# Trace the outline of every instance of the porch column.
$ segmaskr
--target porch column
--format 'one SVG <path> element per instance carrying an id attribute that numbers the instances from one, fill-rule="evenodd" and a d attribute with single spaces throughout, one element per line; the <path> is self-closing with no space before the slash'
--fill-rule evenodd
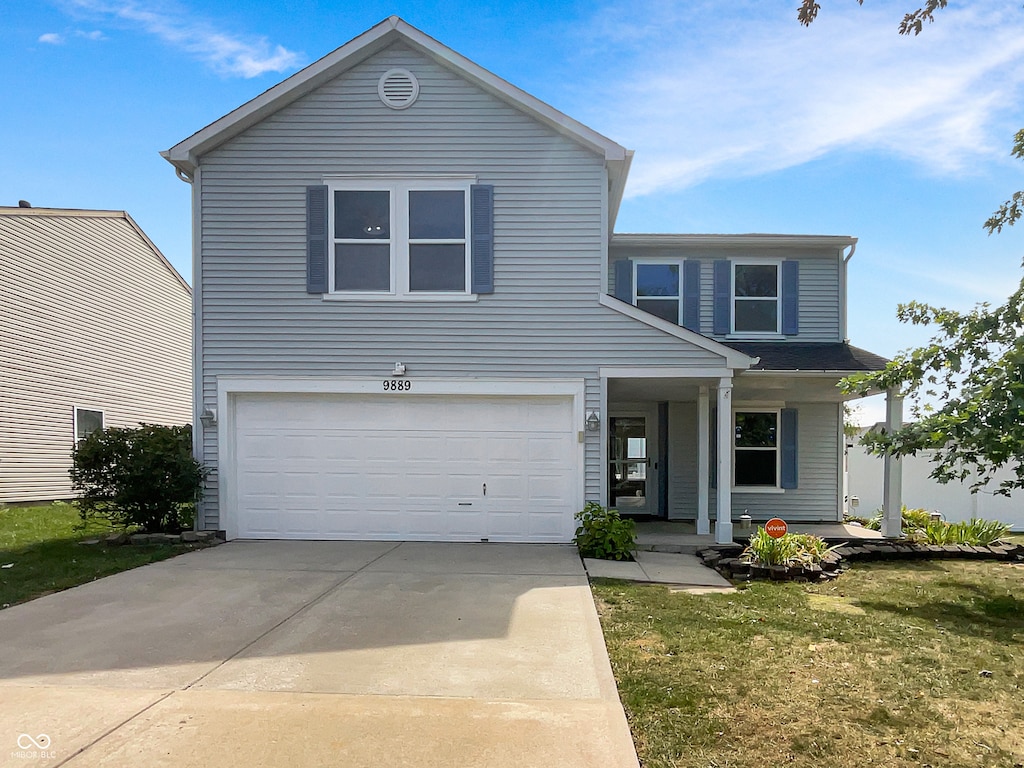
<path id="1" fill-rule="evenodd" d="M 698 390 L 698 441 L 697 450 L 698 472 L 697 503 L 697 514 L 696 531 L 698 535 L 710 535 L 709 502 L 709 472 L 710 464 L 709 460 L 710 444 L 710 408 L 708 387 L 702 385 Z"/>
<path id="2" fill-rule="evenodd" d="M 887 538 L 899 538 L 902 534 L 902 463 L 900 458 L 889 455 L 883 455 L 883 508 L 882 533 Z M 886 433 L 891 434 L 902 427 L 903 409 L 903 400 L 894 389 L 886 392 Z"/>
<path id="3" fill-rule="evenodd" d="M 717 394 L 717 494 L 717 516 L 715 530 L 715 541 L 720 544 L 733 543 L 733 529 L 731 516 L 732 448 L 733 443 L 732 432 L 732 407 L 731 403 L 732 379 L 722 378 L 719 383 Z"/>

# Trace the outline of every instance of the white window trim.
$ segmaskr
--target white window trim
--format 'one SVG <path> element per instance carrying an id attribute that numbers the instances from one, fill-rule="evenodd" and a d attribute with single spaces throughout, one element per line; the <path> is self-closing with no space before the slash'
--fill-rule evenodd
<path id="1" fill-rule="evenodd" d="M 733 458 L 732 465 L 732 491 L 739 493 L 784 493 L 785 489 L 781 488 L 781 407 L 749 406 L 733 407 L 731 430 Z M 736 418 L 739 413 L 770 413 L 775 415 L 776 423 L 776 446 L 772 448 L 736 448 Z M 775 469 L 775 485 L 740 485 L 736 484 L 737 450 L 766 452 L 774 451 L 776 455 Z"/>
<path id="2" fill-rule="evenodd" d="M 638 267 L 646 265 L 675 265 L 678 269 L 678 292 L 676 297 L 677 305 L 677 320 L 676 325 L 682 326 L 684 308 L 683 304 L 684 298 L 684 260 L 670 257 L 648 257 L 650 258 L 632 259 L 632 304 L 637 307 L 639 299 L 667 301 L 670 297 L 639 296 L 637 292 L 638 281 L 637 277 Z"/>
<path id="3" fill-rule="evenodd" d="M 743 338 L 755 337 L 760 338 L 783 338 L 782 331 L 782 259 L 752 259 L 748 260 L 730 260 L 730 337 Z M 736 297 L 736 266 L 766 266 L 772 265 L 776 267 L 776 294 L 775 298 L 767 297 Z M 776 305 L 776 330 L 764 331 L 757 331 L 737 330 L 736 325 L 736 303 L 737 299 L 745 301 L 774 301 Z"/>
<path id="4" fill-rule="evenodd" d="M 478 296 L 472 292 L 471 223 L 471 208 L 470 187 L 476 180 L 472 177 L 397 177 L 326 177 L 324 182 L 328 188 L 328 293 L 323 295 L 323 300 L 336 301 L 476 301 Z M 335 209 L 334 194 L 338 191 L 388 191 L 390 195 L 390 268 L 390 291 L 348 291 L 335 289 L 335 247 L 338 241 L 335 237 L 334 215 Z M 464 237 L 460 239 L 424 239 L 409 240 L 408 193 L 412 191 L 447 191 L 451 190 L 463 191 L 465 203 Z M 463 244 L 465 252 L 465 291 L 410 291 L 409 286 L 409 244 Z M 382 244 L 383 240 L 375 239 L 364 242 Z"/>
<path id="5" fill-rule="evenodd" d="M 106 415 L 103 409 L 78 405 L 73 406 L 73 436 L 75 444 L 84 438 L 79 438 L 78 431 L 79 411 L 89 411 L 99 413 L 101 417 L 101 430 L 106 427 Z"/>

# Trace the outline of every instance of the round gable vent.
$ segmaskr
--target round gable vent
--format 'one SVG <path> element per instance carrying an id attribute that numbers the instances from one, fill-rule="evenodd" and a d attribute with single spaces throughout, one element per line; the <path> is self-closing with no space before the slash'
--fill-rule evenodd
<path id="1" fill-rule="evenodd" d="M 417 99 L 419 92 L 419 83 L 415 76 L 406 69 L 397 68 L 388 71 L 382 75 L 378 83 L 378 91 L 381 101 L 388 107 L 398 110 L 404 109 L 412 105 Z"/>

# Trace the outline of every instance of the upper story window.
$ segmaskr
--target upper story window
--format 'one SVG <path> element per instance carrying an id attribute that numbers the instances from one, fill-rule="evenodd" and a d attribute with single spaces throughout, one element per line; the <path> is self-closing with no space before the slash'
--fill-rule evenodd
<path id="1" fill-rule="evenodd" d="M 733 262 L 732 297 L 732 332 L 746 334 L 767 334 L 776 335 L 781 332 L 781 321 L 780 300 L 782 292 L 781 287 L 781 271 L 779 263 L 749 263 Z"/>
<path id="2" fill-rule="evenodd" d="M 635 274 L 634 278 L 635 294 L 633 303 L 641 309 L 675 324 L 680 324 L 681 318 L 682 281 L 680 263 L 654 263 L 634 262 Z"/>
<path id="3" fill-rule="evenodd" d="M 471 267 L 467 235 L 470 230 L 470 182 L 440 180 L 419 182 L 337 182 L 330 185 L 329 228 L 331 239 L 329 258 L 330 292 L 340 294 L 377 294 L 390 297 L 470 295 Z"/>
<path id="4" fill-rule="evenodd" d="M 713 334 L 721 336 L 767 338 L 798 335 L 800 320 L 800 261 L 793 259 L 765 259 L 746 258 L 730 260 L 724 259 L 715 260 L 713 266 Z"/>

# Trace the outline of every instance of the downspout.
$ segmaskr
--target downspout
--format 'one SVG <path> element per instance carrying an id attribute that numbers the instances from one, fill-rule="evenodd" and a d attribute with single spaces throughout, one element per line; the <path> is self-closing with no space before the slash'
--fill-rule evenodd
<path id="1" fill-rule="evenodd" d="M 193 328 L 192 351 L 193 358 L 192 371 L 193 380 L 192 385 L 193 394 L 192 445 L 193 456 L 200 464 L 204 463 L 204 426 L 200 417 L 203 410 L 203 395 L 199 364 L 202 352 L 200 311 L 202 302 L 199 266 L 197 256 L 199 252 L 198 247 L 197 227 L 199 206 L 199 190 L 195 183 L 198 167 L 190 174 L 175 165 L 175 171 L 178 178 L 191 186 L 191 204 L 193 223 L 192 243 L 193 247 L 192 269 Z M 193 530 L 201 530 L 205 528 L 202 498 L 196 506 Z"/>
<path id="2" fill-rule="evenodd" d="M 849 253 L 843 256 L 843 248 L 839 253 L 841 258 L 840 273 L 840 334 L 842 339 L 845 343 L 849 343 L 848 328 L 848 279 L 847 275 L 848 269 L 848 263 L 855 253 L 858 241 L 854 240 L 849 247 Z"/>

